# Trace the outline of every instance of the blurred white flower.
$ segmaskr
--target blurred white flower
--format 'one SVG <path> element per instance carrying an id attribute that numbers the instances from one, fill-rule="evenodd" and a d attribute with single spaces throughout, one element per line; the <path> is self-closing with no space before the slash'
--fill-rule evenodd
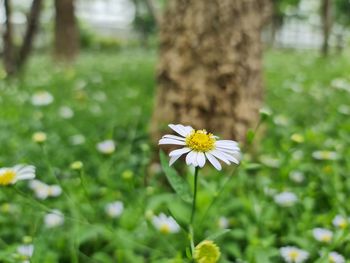
<path id="1" fill-rule="evenodd" d="M 64 224 L 64 217 L 62 213 L 58 210 L 52 210 L 52 212 L 45 215 L 44 219 L 44 223 L 47 228 L 52 228 L 60 226 Z"/>
<path id="2" fill-rule="evenodd" d="M 273 168 L 277 168 L 280 167 L 280 160 L 278 158 L 274 158 L 270 156 L 266 155 L 262 155 L 260 158 L 260 162 L 266 166 L 269 167 Z"/>
<path id="3" fill-rule="evenodd" d="M 298 200 L 298 198 L 294 193 L 290 192 L 281 192 L 283 193 L 276 194 L 274 197 L 274 201 L 279 205 L 283 207 L 289 207 L 294 205 Z"/>
<path id="4" fill-rule="evenodd" d="M 345 263 L 345 259 L 342 255 L 338 253 L 333 251 L 334 252 L 330 252 L 328 256 L 328 259 L 330 263 Z"/>
<path id="5" fill-rule="evenodd" d="M 102 91 L 98 91 L 96 92 L 92 95 L 93 99 L 97 101 L 102 102 L 106 101 L 107 97 L 105 93 Z"/>
<path id="6" fill-rule="evenodd" d="M 219 218 L 218 223 L 219 228 L 224 229 L 228 229 L 229 225 L 229 220 L 225 217 L 223 216 Z"/>
<path id="7" fill-rule="evenodd" d="M 350 107 L 346 105 L 340 105 L 337 110 L 338 110 L 339 113 L 346 115 L 350 115 Z"/>
<path id="8" fill-rule="evenodd" d="M 40 144 L 41 143 L 45 142 L 47 140 L 47 136 L 46 133 L 42 132 L 35 132 L 32 136 L 32 140 L 35 142 Z"/>
<path id="9" fill-rule="evenodd" d="M 174 233 L 178 233 L 180 231 L 180 227 L 173 217 L 169 216 L 169 217 L 162 213 L 160 215 L 156 216 L 153 217 L 152 222 L 155 228 L 159 231 L 164 234 Z"/>
<path id="10" fill-rule="evenodd" d="M 33 95 L 31 99 L 31 103 L 35 106 L 45 106 L 50 104 L 54 101 L 54 97 L 49 92 L 45 91 L 39 91 L 34 94 Z"/>
<path id="11" fill-rule="evenodd" d="M 327 229 L 323 228 L 317 228 L 313 229 L 313 235 L 316 240 L 320 242 L 327 243 L 331 242 L 331 241 L 333 237 L 333 232 Z"/>
<path id="12" fill-rule="evenodd" d="M 339 227 L 337 228 L 341 228 L 343 229 L 347 227 L 349 222 L 348 221 L 346 218 L 341 215 L 336 215 L 332 222 L 334 226 Z"/>
<path id="13" fill-rule="evenodd" d="M 20 180 L 29 180 L 35 178 L 35 167 L 30 165 L 16 165 L 16 166 L 9 168 L 0 168 L 0 186 L 8 185 L 13 184 Z"/>
<path id="14" fill-rule="evenodd" d="M 285 262 L 290 263 L 300 263 L 304 262 L 308 259 L 309 255 L 309 253 L 296 247 L 291 246 L 288 246 L 280 248 L 280 253 L 283 258 Z"/>
<path id="15" fill-rule="evenodd" d="M 289 178 L 294 182 L 297 183 L 301 183 L 303 182 L 305 178 L 303 173 L 299 171 L 294 171 L 289 174 Z"/>
<path id="16" fill-rule="evenodd" d="M 61 106 L 59 110 L 59 114 L 62 118 L 66 119 L 69 119 L 73 117 L 74 116 L 74 112 L 70 107 L 66 106 L 62 106 L 62 108 Z"/>
<path id="17" fill-rule="evenodd" d="M 34 252 L 34 245 L 32 244 L 24 244 L 26 245 L 21 245 L 17 247 L 17 253 L 23 257 L 24 257 L 25 260 L 29 260 L 28 261 L 21 261 L 24 262 L 30 262 L 29 259 L 31 258 Z"/>
<path id="18" fill-rule="evenodd" d="M 288 118 L 286 116 L 282 115 L 278 115 L 273 119 L 275 124 L 281 126 L 288 126 L 290 122 Z"/>
<path id="19" fill-rule="evenodd" d="M 80 134 L 77 134 L 70 137 L 70 143 L 73 145 L 80 145 L 85 143 L 85 138 L 84 136 Z"/>
<path id="20" fill-rule="evenodd" d="M 105 210 L 108 216 L 113 217 L 111 218 L 116 218 L 120 216 L 123 212 L 124 210 L 124 206 L 123 202 L 119 201 L 115 201 L 115 202 L 110 203 L 105 206 Z"/>
<path id="21" fill-rule="evenodd" d="M 97 144 L 97 150 L 102 153 L 105 154 L 112 154 L 115 150 L 115 146 L 116 148 L 115 144 L 113 140 L 107 140 L 103 141 Z"/>
<path id="22" fill-rule="evenodd" d="M 330 151 L 316 151 L 312 153 L 312 157 L 317 160 L 334 160 L 338 159 L 338 156 L 336 152 Z"/>
<path id="23" fill-rule="evenodd" d="M 178 145 L 183 146 L 183 148 L 175 150 L 169 153 L 170 159 L 169 165 L 171 165 L 183 155 L 186 154 L 186 164 L 196 167 L 202 167 L 206 164 L 206 159 L 218 170 L 222 169 L 221 165 L 218 159 L 229 165 L 232 163 L 239 164 L 241 157 L 240 149 L 237 142 L 230 140 L 218 140 L 218 137 L 204 130 L 195 130 L 190 126 L 188 126 L 169 124 L 170 128 L 180 135 L 164 135 L 159 141 L 159 145 Z"/>
<path id="24" fill-rule="evenodd" d="M 336 78 L 338 79 L 333 79 L 331 83 L 331 86 L 337 89 L 342 90 L 349 92 L 350 92 L 350 84 L 346 79 Z"/>
<path id="25" fill-rule="evenodd" d="M 43 200 L 48 198 L 49 197 L 56 197 L 62 194 L 62 188 L 58 185 L 48 185 L 38 180 L 33 180 L 29 182 L 29 186 L 35 193 L 36 197 Z"/>

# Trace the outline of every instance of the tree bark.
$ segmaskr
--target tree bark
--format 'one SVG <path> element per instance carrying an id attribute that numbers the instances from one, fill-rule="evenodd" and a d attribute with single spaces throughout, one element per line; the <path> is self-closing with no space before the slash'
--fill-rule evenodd
<path id="1" fill-rule="evenodd" d="M 329 39 L 331 31 L 332 25 L 332 1 L 330 0 L 322 0 L 321 14 L 322 22 L 323 38 L 323 42 L 321 51 L 324 56 L 327 56 L 329 52 Z"/>
<path id="2" fill-rule="evenodd" d="M 269 1 L 261 0 L 213 0 L 209 1 L 195 0 L 171 0 L 164 16 L 171 19 L 163 20 L 160 32 L 160 57 L 157 74 L 158 88 L 156 103 L 151 126 L 151 133 L 154 141 L 160 138 L 167 123 L 178 123 L 190 125 L 198 129 L 205 129 L 229 139 L 244 140 L 248 128 L 253 127 L 257 124 L 259 116 L 258 112 L 263 100 L 262 67 L 262 52 L 261 33 L 262 27 L 270 13 L 271 6 Z"/>
<path id="3" fill-rule="evenodd" d="M 42 0 L 33 0 L 33 1 L 30 12 L 28 18 L 27 27 L 23 42 L 21 47 L 19 51 L 17 65 L 19 70 L 23 65 L 24 65 L 31 51 L 34 37 L 38 28 L 42 6 Z"/>
<path id="4" fill-rule="evenodd" d="M 5 29 L 3 38 L 4 42 L 4 64 L 5 70 L 8 75 L 10 75 L 14 74 L 16 70 L 15 57 L 15 49 L 13 41 L 13 30 L 11 20 L 12 9 L 11 8 L 11 4 L 10 0 L 4 0 L 4 5 L 6 18 L 5 25 Z"/>
<path id="5" fill-rule="evenodd" d="M 75 17 L 74 0 L 55 0 L 56 19 L 55 22 L 55 45 L 54 54 L 57 59 L 61 60 L 70 61 L 74 59 L 77 55 L 79 51 L 79 34 Z"/>

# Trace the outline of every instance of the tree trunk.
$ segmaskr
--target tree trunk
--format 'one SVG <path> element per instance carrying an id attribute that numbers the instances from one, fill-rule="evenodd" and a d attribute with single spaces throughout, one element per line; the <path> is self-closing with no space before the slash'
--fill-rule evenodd
<path id="1" fill-rule="evenodd" d="M 266 18 L 270 15 L 270 2 L 265 0 L 213 0 L 209 1 L 195 0 L 170 0 L 168 8 L 164 16 L 170 19 L 164 19 L 161 27 L 160 38 L 160 58 L 157 77 L 159 87 L 150 131 L 155 142 L 160 137 L 166 124 L 171 123 L 187 124 L 199 129 L 205 129 L 229 139 L 244 140 L 247 129 L 255 126 L 259 118 L 259 109 L 262 103 L 263 94 L 262 73 L 262 54 L 261 31 Z"/>
<path id="2" fill-rule="evenodd" d="M 20 69 L 25 63 L 31 51 L 35 34 L 38 28 L 40 17 L 41 10 L 42 6 L 42 0 L 33 0 L 33 1 L 30 12 L 28 18 L 27 27 L 23 42 L 21 47 L 19 51 L 17 65 L 18 69 Z"/>
<path id="3" fill-rule="evenodd" d="M 13 32 L 11 20 L 11 16 L 12 12 L 10 0 L 4 0 L 5 14 L 6 14 L 5 29 L 3 38 L 4 42 L 4 55 L 3 53 L 4 59 L 4 64 L 5 70 L 8 75 L 10 75 L 14 74 L 16 70 L 15 57 L 15 48 L 13 42 Z"/>
<path id="4" fill-rule="evenodd" d="M 321 51 L 324 56 L 327 56 L 329 52 L 329 39 L 331 31 L 332 25 L 332 1 L 330 0 L 322 0 L 321 14 L 322 22 L 323 38 L 323 42 Z"/>
<path id="5" fill-rule="evenodd" d="M 55 24 L 55 47 L 54 54 L 57 59 L 62 60 L 69 61 L 75 58 L 79 51 L 79 34 L 76 21 L 74 7 L 74 0 L 55 0 L 56 19 Z"/>

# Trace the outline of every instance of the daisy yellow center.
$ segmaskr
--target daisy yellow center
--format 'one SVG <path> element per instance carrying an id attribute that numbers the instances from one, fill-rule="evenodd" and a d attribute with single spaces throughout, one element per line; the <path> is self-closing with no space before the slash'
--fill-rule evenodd
<path id="1" fill-rule="evenodd" d="M 327 242 L 330 242 L 332 237 L 329 235 L 324 235 L 321 237 L 321 241 L 329 243 Z"/>
<path id="2" fill-rule="evenodd" d="M 343 220 L 339 223 L 339 227 L 344 229 L 345 228 L 347 227 L 347 222 L 344 220 Z"/>
<path id="3" fill-rule="evenodd" d="M 186 145 L 191 149 L 198 152 L 207 152 L 215 148 L 215 142 L 216 141 L 213 135 L 205 130 L 196 130 L 186 137 Z"/>
<path id="4" fill-rule="evenodd" d="M 16 173 L 12 170 L 8 170 L 4 171 L 4 172 L 0 174 L 0 185 L 8 185 L 12 183 L 16 175 Z"/>
<path id="5" fill-rule="evenodd" d="M 162 224 L 159 229 L 161 233 L 165 234 L 169 234 L 170 233 L 170 229 L 169 225 L 165 224 Z"/>
<path id="6" fill-rule="evenodd" d="M 289 254 L 289 256 L 292 261 L 296 261 L 297 260 L 299 256 L 299 252 L 297 251 L 291 251 Z"/>

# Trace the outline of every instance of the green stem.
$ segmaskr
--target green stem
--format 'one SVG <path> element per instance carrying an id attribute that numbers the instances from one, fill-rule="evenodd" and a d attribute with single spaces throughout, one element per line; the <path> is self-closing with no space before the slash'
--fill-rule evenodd
<path id="1" fill-rule="evenodd" d="M 192 258 L 194 257 L 194 247 L 195 249 L 194 242 L 194 233 L 193 222 L 195 217 L 196 207 L 197 191 L 198 181 L 198 177 L 199 167 L 197 167 L 195 168 L 194 181 L 194 192 L 192 205 L 192 209 L 190 221 L 189 228 L 189 236 Z"/>

